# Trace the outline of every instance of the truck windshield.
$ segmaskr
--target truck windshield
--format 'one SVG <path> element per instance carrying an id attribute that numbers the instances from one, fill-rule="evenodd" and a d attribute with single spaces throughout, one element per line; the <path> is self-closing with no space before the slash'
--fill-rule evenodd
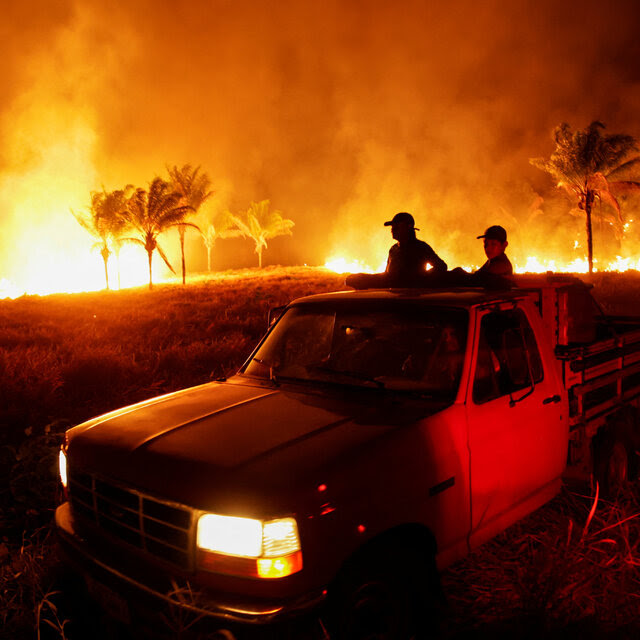
<path id="1" fill-rule="evenodd" d="M 321 306 L 303 306 L 289 308 L 242 371 L 246 374 L 276 380 L 284 378 L 422 392 L 444 397 L 455 396 L 460 379 L 466 343 L 468 316 L 466 310 L 413 305 L 395 305 L 391 308 L 369 305 L 345 308 Z"/>

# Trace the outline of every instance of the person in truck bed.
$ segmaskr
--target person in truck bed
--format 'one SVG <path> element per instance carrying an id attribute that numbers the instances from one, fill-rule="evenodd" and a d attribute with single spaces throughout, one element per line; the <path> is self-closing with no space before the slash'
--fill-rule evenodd
<path id="1" fill-rule="evenodd" d="M 447 265 L 426 242 L 417 239 L 414 218 L 409 212 L 398 212 L 391 220 L 384 223 L 385 227 L 390 225 L 393 239 L 398 242 L 390 248 L 385 273 L 390 286 L 411 286 L 421 281 L 426 274 L 427 263 L 431 266 L 433 275 L 445 273 L 447 269 Z"/>
<path id="2" fill-rule="evenodd" d="M 513 275 L 513 268 L 511 263 L 505 253 L 506 247 L 508 246 L 506 230 L 501 226 L 497 225 L 493 225 L 486 229 L 485 233 L 476 238 L 484 240 L 484 248 L 487 260 L 482 267 L 474 273 L 484 275 L 489 274 L 501 276 L 509 276 Z"/>

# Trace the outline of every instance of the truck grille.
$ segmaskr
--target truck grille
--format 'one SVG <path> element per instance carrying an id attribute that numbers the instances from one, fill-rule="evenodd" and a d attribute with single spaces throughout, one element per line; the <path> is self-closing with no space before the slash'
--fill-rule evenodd
<path id="1" fill-rule="evenodd" d="M 193 524 L 192 513 L 188 508 L 172 503 L 161 501 L 136 491 L 121 487 L 90 474 L 79 473 L 69 470 L 69 493 L 71 504 L 75 514 L 90 521 L 109 534 L 156 557 L 188 570 L 192 561 L 190 551 Z"/>

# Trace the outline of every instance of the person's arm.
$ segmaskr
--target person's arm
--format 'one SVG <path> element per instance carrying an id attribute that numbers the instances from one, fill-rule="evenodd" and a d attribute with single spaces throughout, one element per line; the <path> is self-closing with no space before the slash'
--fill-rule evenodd
<path id="1" fill-rule="evenodd" d="M 385 270 L 386 273 L 389 273 L 393 258 L 394 248 L 397 245 L 393 245 L 389 250 L 387 262 Z"/>
<path id="2" fill-rule="evenodd" d="M 447 271 L 447 265 L 435 252 L 428 244 L 427 246 L 428 250 L 427 255 L 427 262 L 431 265 L 434 272 L 437 273 L 443 273 Z"/>

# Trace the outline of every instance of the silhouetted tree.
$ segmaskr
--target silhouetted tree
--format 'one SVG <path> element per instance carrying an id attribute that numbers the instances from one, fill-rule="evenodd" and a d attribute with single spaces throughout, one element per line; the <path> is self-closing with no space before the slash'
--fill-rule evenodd
<path id="1" fill-rule="evenodd" d="M 248 210 L 232 217 L 242 236 L 251 238 L 255 244 L 255 251 L 258 255 L 259 267 L 262 268 L 262 251 L 267 248 L 267 240 L 282 235 L 292 235 L 291 229 L 295 224 L 292 220 L 283 218 L 281 211 L 269 211 L 270 200 L 263 200 L 258 203 L 252 202 Z"/>
<path id="2" fill-rule="evenodd" d="M 181 204 L 191 207 L 191 213 L 196 215 L 201 205 L 214 193 L 210 189 L 211 184 L 209 178 L 206 173 L 200 173 L 200 167 L 193 168 L 188 163 L 181 168 L 175 167 L 167 167 L 168 172 L 171 179 L 173 189 L 182 195 Z M 189 225 L 181 223 L 177 225 L 180 239 L 182 266 L 182 280 L 184 285 L 186 282 L 186 269 L 184 245 L 185 245 L 185 234 L 188 226 L 192 226 L 200 231 L 196 224 Z"/>
<path id="3" fill-rule="evenodd" d="M 121 238 L 126 229 L 127 223 L 125 214 L 127 197 L 133 187 L 129 185 L 125 189 L 108 192 L 104 190 L 91 192 L 91 203 L 87 213 L 81 214 L 72 211 L 72 213 L 81 226 L 91 234 L 97 241 L 92 248 L 99 248 L 104 264 L 106 287 L 109 291 L 108 259 L 113 252 L 119 252 Z"/>
<path id="4" fill-rule="evenodd" d="M 148 191 L 141 188 L 136 189 L 127 202 L 127 209 L 126 218 L 132 228 L 138 232 L 140 237 L 128 237 L 123 240 L 138 244 L 144 247 L 148 255 L 149 275 L 149 289 L 152 289 L 152 260 L 153 252 L 157 251 L 170 270 L 176 274 L 165 253 L 158 243 L 158 236 L 169 228 L 184 224 L 188 226 L 196 226 L 192 224 L 184 222 L 184 217 L 192 210 L 190 206 L 180 204 L 182 196 L 179 192 L 173 191 L 170 184 L 157 176 L 149 185 Z"/>
<path id="5" fill-rule="evenodd" d="M 213 248 L 217 239 L 222 238 L 238 237 L 242 235 L 241 231 L 237 227 L 232 214 L 227 211 L 217 213 L 213 218 L 207 218 L 204 222 L 200 224 L 200 234 L 207 251 L 207 269 L 211 272 L 211 261 Z"/>
<path id="6" fill-rule="evenodd" d="M 604 126 L 600 121 L 594 121 L 587 127 L 574 133 L 566 122 L 561 124 L 554 130 L 555 149 L 549 159 L 537 158 L 529 160 L 533 165 L 551 174 L 557 181 L 557 186 L 566 190 L 569 194 L 577 199 L 578 208 L 585 212 L 589 270 L 590 274 L 593 268 L 592 209 L 595 198 L 612 207 L 616 214 L 615 222 L 621 229 L 623 222 L 620 207 L 617 197 L 626 192 L 640 189 L 640 182 L 619 179 L 627 171 L 639 165 L 640 157 L 634 154 L 638 149 L 636 141 L 632 136 L 621 134 L 606 135 L 602 133 Z"/>

